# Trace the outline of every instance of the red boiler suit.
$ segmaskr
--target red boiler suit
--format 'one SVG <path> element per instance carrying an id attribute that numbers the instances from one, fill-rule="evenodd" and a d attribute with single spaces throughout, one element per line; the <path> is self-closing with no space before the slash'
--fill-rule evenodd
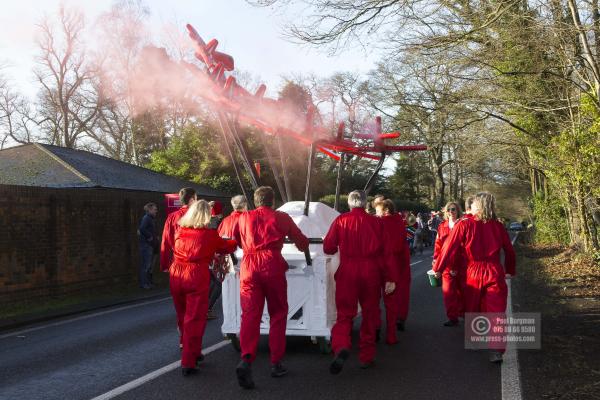
<path id="1" fill-rule="evenodd" d="M 168 216 L 165 222 L 163 230 L 160 254 L 160 265 L 161 271 L 166 272 L 172 264 L 173 258 L 173 251 L 175 243 L 175 237 L 179 227 L 178 222 L 188 210 L 188 206 L 182 206 L 179 210 L 175 211 Z"/>
<path id="2" fill-rule="evenodd" d="M 270 319 L 269 342 L 271 364 L 278 364 L 285 354 L 287 316 L 288 312 L 286 272 L 289 266 L 281 254 L 284 239 L 287 235 L 301 252 L 308 249 L 309 242 L 288 214 L 274 210 L 269 207 L 261 206 L 254 210 L 243 213 L 239 216 L 238 224 L 234 228 L 234 236 L 244 253 L 240 270 L 241 323 L 240 334 L 241 355 L 243 360 L 250 362 L 254 361 L 260 336 L 260 324 L 266 299 Z"/>
<path id="3" fill-rule="evenodd" d="M 170 274 L 170 289 L 177 315 L 178 324 L 180 328 L 182 348 L 182 367 L 193 368 L 196 364 L 196 360 L 201 353 L 202 347 L 202 338 L 204 333 L 208 308 L 208 296 L 210 281 L 209 263 L 213 260 L 215 252 L 222 253 L 232 253 L 237 247 L 235 240 L 225 240 L 219 237 L 215 230 L 206 228 L 202 229 L 182 228 L 177 231 L 174 250 L 174 260 L 169 270 Z"/>
<path id="4" fill-rule="evenodd" d="M 383 225 L 379 218 L 368 214 L 364 209 L 354 208 L 349 212 L 338 216 L 332 224 L 323 242 L 323 249 L 326 254 L 333 255 L 339 250 L 340 254 L 340 265 L 335 274 L 336 290 L 335 298 L 337 311 L 337 319 L 332 329 L 332 349 L 336 355 L 343 349 L 350 349 L 352 345 L 351 340 L 351 333 L 353 320 L 357 313 L 357 307 L 359 303 L 362 309 L 362 320 L 360 332 L 359 353 L 359 358 L 362 363 L 369 363 L 373 361 L 376 352 L 375 333 L 380 320 L 381 274 L 383 259 Z M 386 280 L 391 281 L 389 275 Z"/>
<path id="5" fill-rule="evenodd" d="M 508 292 L 504 273 L 515 275 L 515 253 L 509 237 L 502 223 L 495 220 L 484 222 L 474 218 L 466 218 L 459 221 L 451 231 L 442 248 L 440 256 L 432 270 L 441 272 L 450 267 L 463 248 L 467 259 L 466 284 L 464 290 L 465 312 L 486 312 L 503 314 L 506 310 Z M 505 347 L 505 343 L 494 343 L 491 347 L 503 351 Z M 500 252 L 502 248 L 505 254 L 504 269 L 500 262 Z"/>
<path id="6" fill-rule="evenodd" d="M 244 213 L 240 211 L 233 211 L 231 214 L 223 219 L 218 228 L 218 232 L 221 237 L 228 238 L 233 238 L 234 229 L 238 222 L 240 216 Z"/>
<path id="7" fill-rule="evenodd" d="M 395 291 L 388 295 L 383 296 L 386 313 L 386 326 L 387 330 L 386 341 L 389 344 L 397 343 L 396 323 L 399 320 L 405 321 L 408 313 L 410 298 L 410 285 L 411 281 L 410 260 L 410 253 L 406 237 L 406 224 L 404 218 L 399 214 L 385 215 L 380 219 L 383 224 L 384 256 L 386 266 L 391 270 L 390 274 L 396 285 Z M 382 290 L 385 286 L 385 279 L 382 279 Z M 385 278 L 385 274 L 381 278 Z"/>
<path id="8" fill-rule="evenodd" d="M 464 316 L 464 301 L 463 292 L 465 284 L 466 262 L 463 250 L 459 251 L 455 258 L 449 267 L 444 270 L 442 274 L 442 288 L 443 300 L 448 319 L 452 321 L 457 321 L 460 316 Z M 438 228 L 438 232 L 434 247 L 434 251 L 433 255 L 434 261 L 434 266 L 441 254 L 442 248 L 451 231 L 448 220 L 445 220 Z M 450 271 L 457 273 L 453 277 Z M 456 220 L 454 227 L 458 224 L 458 220 Z"/>

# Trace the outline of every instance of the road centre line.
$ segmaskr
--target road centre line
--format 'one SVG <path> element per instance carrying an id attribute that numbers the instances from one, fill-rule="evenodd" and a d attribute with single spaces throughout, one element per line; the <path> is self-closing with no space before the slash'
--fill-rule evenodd
<path id="1" fill-rule="evenodd" d="M 40 330 L 51 327 L 59 326 L 74 322 L 80 321 L 125 310 L 161 302 L 172 299 L 168 296 L 163 298 L 129 305 L 116 308 L 82 316 L 65 320 L 63 320 L 52 323 L 34 327 L 13 332 L 2 335 L 0 335 L 0 340 L 6 338 L 13 337 Z"/>
<path id="2" fill-rule="evenodd" d="M 92 400 L 109 400 L 131 390 L 143 385 L 148 382 L 157 378 L 180 367 L 182 361 L 178 360 L 127 383 L 109 391 L 99 396 L 93 398 Z M 224 340 L 203 350 L 202 354 L 206 355 L 215 351 L 225 346 L 230 344 L 230 340 Z"/>

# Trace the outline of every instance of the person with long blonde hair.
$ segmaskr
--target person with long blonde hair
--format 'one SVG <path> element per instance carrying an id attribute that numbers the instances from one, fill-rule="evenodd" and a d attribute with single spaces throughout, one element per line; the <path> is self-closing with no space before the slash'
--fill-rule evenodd
<path id="1" fill-rule="evenodd" d="M 447 269 L 452 267 L 458 254 L 463 251 L 467 258 L 466 285 L 464 290 L 465 312 L 476 313 L 496 313 L 503 315 L 506 311 L 508 291 L 505 278 L 515 274 L 515 253 L 510 239 L 507 232 L 502 223 L 497 220 L 495 209 L 495 198 L 491 193 L 481 192 L 475 196 L 471 209 L 474 217 L 460 220 L 454 227 L 442 248 L 441 253 L 433 268 L 437 278 Z M 502 363 L 505 343 L 501 342 L 493 342 L 491 346 L 490 361 L 494 363 Z M 504 250 L 504 268 L 500 261 L 500 250 Z"/>
<path id="2" fill-rule="evenodd" d="M 456 256 L 450 267 L 444 270 L 442 274 L 442 286 L 443 300 L 448 320 L 443 325 L 447 327 L 453 327 L 458 325 L 459 316 L 464 315 L 463 307 L 462 282 L 466 262 L 460 251 Z M 458 222 L 462 215 L 462 211 L 458 202 L 452 201 L 447 203 L 444 209 L 445 216 L 444 220 L 438 227 L 438 232 L 434 246 L 433 261 L 432 265 L 436 265 L 436 260 L 440 257 L 442 248 L 450 233 Z"/>
<path id="3" fill-rule="evenodd" d="M 232 253 L 237 247 L 236 241 L 222 239 L 215 230 L 209 228 L 211 217 L 211 206 L 204 200 L 199 200 L 190 205 L 186 213 L 179 221 L 180 228 L 176 233 L 173 252 L 174 260 L 169 268 L 170 278 L 170 289 L 177 315 L 178 325 L 180 329 L 182 349 L 181 362 L 182 374 L 186 376 L 196 371 L 198 363 L 203 359 L 202 350 L 202 340 L 206 324 L 210 281 L 209 264 L 216 253 Z"/>

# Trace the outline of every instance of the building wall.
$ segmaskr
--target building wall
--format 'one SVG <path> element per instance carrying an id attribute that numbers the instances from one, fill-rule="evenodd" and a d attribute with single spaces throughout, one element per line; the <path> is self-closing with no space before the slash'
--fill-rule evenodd
<path id="1" fill-rule="evenodd" d="M 35 187 L 0 185 L 0 302 L 55 296 L 90 290 L 102 290 L 114 284 L 129 283 L 137 286 L 137 270 L 139 259 L 137 228 L 143 213 L 143 206 L 149 202 L 156 202 L 160 208 L 157 222 L 158 232 L 161 232 L 165 217 L 163 193 L 108 189 L 82 188 L 56 189 Z"/>

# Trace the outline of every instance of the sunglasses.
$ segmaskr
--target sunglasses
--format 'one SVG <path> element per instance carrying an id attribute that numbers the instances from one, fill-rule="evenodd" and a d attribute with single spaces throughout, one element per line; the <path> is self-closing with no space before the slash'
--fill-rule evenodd
<path id="1" fill-rule="evenodd" d="M 452 212 L 456 211 L 458 209 L 454 208 L 448 208 L 447 211 Z"/>

